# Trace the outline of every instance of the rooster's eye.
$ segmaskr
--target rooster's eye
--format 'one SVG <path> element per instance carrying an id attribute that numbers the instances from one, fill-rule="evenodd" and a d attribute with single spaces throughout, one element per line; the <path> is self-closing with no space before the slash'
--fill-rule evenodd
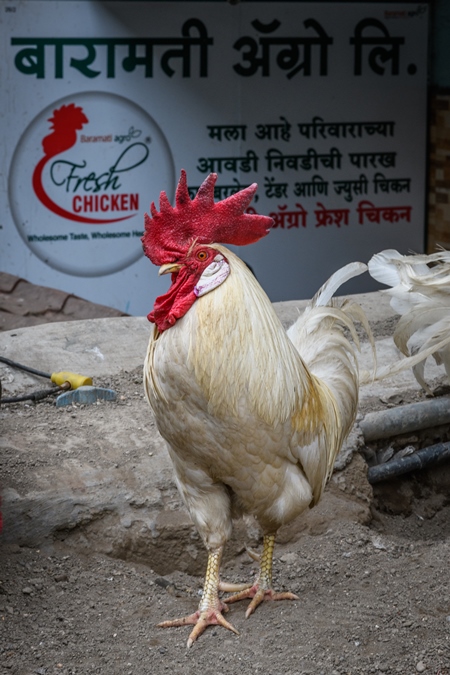
<path id="1" fill-rule="evenodd" d="M 207 259 L 207 253 L 204 251 L 199 251 L 196 256 L 198 260 L 203 261 Z"/>

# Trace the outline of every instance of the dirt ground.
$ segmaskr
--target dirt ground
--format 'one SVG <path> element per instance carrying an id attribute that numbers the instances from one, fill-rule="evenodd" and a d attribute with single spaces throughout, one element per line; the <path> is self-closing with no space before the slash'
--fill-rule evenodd
<path id="1" fill-rule="evenodd" d="M 185 647 L 190 628 L 159 629 L 157 622 L 194 612 L 198 602 L 204 556 L 200 542 L 191 534 L 192 565 L 178 565 L 169 548 L 164 559 L 164 538 L 160 539 L 160 557 L 145 559 L 145 550 L 127 551 L 126 545 L 112 547 L 107 555 L 100 539 L 108 521 L 105 512 L 58 533 L 38 547 L 4 543 L 0 550 L 0 673 L 19 675 L 67 675 L 72 674 L 137 675 L 174 673 L 299 675 L 416 674 L 450 675 L 450 501 L 442 470 L 433 475 L 414 475 L 373 492 L 365 477 L 365 463 L 358 453 L 344 471 L 335 474 L 319 507 L 312 510 L 310 520 L 296 524 L 289 532 L 281 533 L 274 560 L 274 587 L 299 594 L 298 602 L 265 602 L 247 621 L 244 616 L 246 601 L 232 605 L 226 617 L 239 630 L 239 637 L 221 628 L 210 628 L 189 651 Z M 1 409 L 3 485 L 23 495 L 33 490 L 33 481 L 41 486 L 49 467 L 62 466 L 67 472 L 82 464 L 99 471 L 111 461 L 103 445 L 128 442 L 123 450 L 123 468 L 136 473 L 150 472 L 153 450 L 144 465 L 138 458 L 156 432 L 142 392 L 138 370 L 103 381 L 118 392 L 118 401 L 60 409 L 51 403 L 3 405 Z M 257 569 L 240 542 L 232 544 L 232 553 L 223 565 L 222 578 L 235 582 L 251 579 Z M 419 390 L 406 391 L 394 401 L 370 400 L 363 411 L 424 398 Z M 174 496 L 174 518 L 182 516 Z"/>

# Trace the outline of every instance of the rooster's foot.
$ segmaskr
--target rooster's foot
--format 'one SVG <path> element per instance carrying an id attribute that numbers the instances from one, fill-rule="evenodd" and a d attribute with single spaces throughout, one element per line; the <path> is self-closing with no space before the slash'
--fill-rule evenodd
<path id="1" fill-rule="evenodd" d="M 252 599 L 245 613 L 247 619 L 264 600 L 299 600 L 298 596 L 289 592 L 283 592 L 275 593 L 272 588 L 267 589 L 261 588 L 257 581 L 252 587 L 248 589 L 226 598 L 226 602 L 229 604 L 245 599 Z"/>
<path id="2" fill-rule="evenodd" d="M 246 617 L 247 619 L 264 600 L 295 600 L 299 599 L 297 595 L 287 592 L 275 593 L 272 588 L 272 563 L 275 535 L 272 534 L 264 536 L 263 549 L 261 556 L 259 557 L 260 567 L 260 572 L 257 580 L 253 585 L 225 599 L 228 604 L 236 602 L 240 600 L 249 598 L 251 601 L 246 611 Z"/>
<path id="3" fill-rule="evenodd" d="M 178 619 L 161 622 L 158 626 L 163 628 L 190 625 L 195 625 L 187 641 L 187 647 L 190 648 L 194 642 L 205 630 L 210 625 L 220 625 L 236 634 L 240 634 L 223 616 L 221 611 L 228 611 L 228 606 L 221 604 L 220 609 L 211 608 L 204 610 L 199 610 L 188 616 Z"/>
<path id="4" fill-rule="evenodd" d="M 190 625 L 195 625 L 187 642 L 187 648 L 191 647 L 192 645 L 205 630 L 209 625 L 219 625 L 239 635 L 237 630 L 223 617 L 223 613 L 228 611 L 228 606 L 219 599 L 218 592 L 221 585 L 219 581 L 219 571 L 222 552 L 222 546 L 209 552 L 208 557 L 208 561 L 203 590 L 202 597 L 197 611 L 190 615 L 179 619 L 166 621 L 157 625 L 163 628 Z"/>

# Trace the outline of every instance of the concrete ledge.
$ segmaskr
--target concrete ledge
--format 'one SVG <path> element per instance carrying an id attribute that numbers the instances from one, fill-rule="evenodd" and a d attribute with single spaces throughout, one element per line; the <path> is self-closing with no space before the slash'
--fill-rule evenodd
<path id="1" fill-rule="evenodd" d="M 82 319 L 126 316 L 125 313 L 110 307 L 90 302 L 79 297 L 61 290 L 33 284 L 19 277 L 0 271 L 0 331 L 10 330 L 52 322 Z"/>

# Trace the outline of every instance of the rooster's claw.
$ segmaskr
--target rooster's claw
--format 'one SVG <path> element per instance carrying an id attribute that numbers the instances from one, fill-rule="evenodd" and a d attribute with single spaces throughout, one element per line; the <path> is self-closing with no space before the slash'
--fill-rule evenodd
<path id="1" fill-rule="evenodd" d="M 187 625 L 195 625 L 187 641 L 187 648 L 190 648 L 194 642 L 205 630 L 210 625 L 219 625 L 239 635 L 238 631 L 224 618 L 220 610 L 216 609 L 209 609 L 202 611 L 199 610 L 188 616 L 178 619 L 165 621 L 158 624 L 158 627 L 166 628 Z M 228 611 L 228 607 L 224 604 L 221 611 Z"/>
<path id="2" fill-rule="evenodd" d="M 259 588 L 257 584 L 256 584 L 247 590 L 246 590 L 226 598 L 226 603 L 233 603 L 245 599 L 251 599 L 251 601 L 247 608 L 245 615 L 247 619 L 264 600 L 299 600 L 298 596 L 290 592 L 282 592 L 276 593 L 271 589 L 265 589 Z"/>

